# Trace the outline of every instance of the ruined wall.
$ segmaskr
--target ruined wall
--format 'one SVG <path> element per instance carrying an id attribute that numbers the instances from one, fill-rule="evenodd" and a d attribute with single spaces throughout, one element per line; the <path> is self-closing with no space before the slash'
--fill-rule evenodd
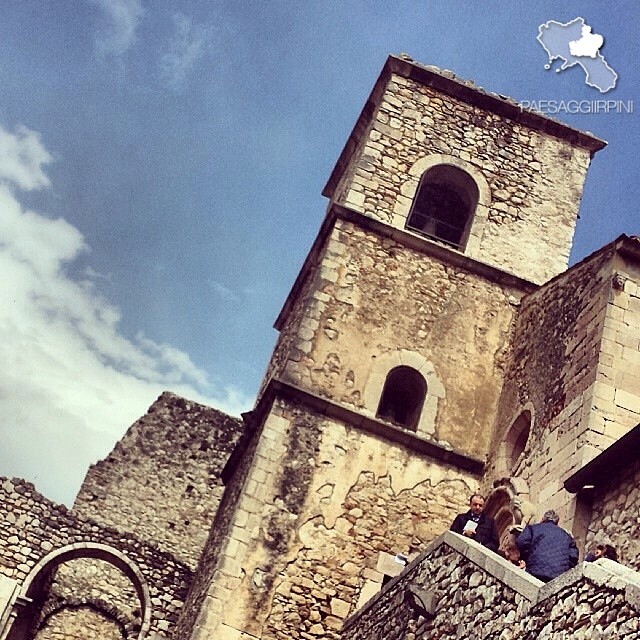
<path id="1" fill-rule="evenodd" d="M 81 632 L 84 625 L 86 637 L 102 638 L 102 634 L 106 634 L 106 629 L 117 629 L 126 637 L 136 636 L 141 614 L 140 603 L 131 580 L 120 570 L 108 562 L 93 558 L 79 558 L 63 562 L 55 572 L 37 623 L 43 638 L 54 637 L 58 629 L 71 635 Z"/>
<path id="2" fill-rule="evenodd" d="M 393 553 L 418 549 L 449 526 L 455 514 L 466 507 L 469 493 L 477 487 L 477 478 L 402 447 L 312 412 L 299 405 L 277 400 L 266 419 L 244 486 L 214 570 L 214 577 L 191 636 L 180 636 L 199 640 L 212 637 L 248 637 L 293 639 L 313 636 L 336 638 L 343 619 L 352 611 L 365 584 L 383 581 L 377 569 L 379 552 Z"/>
<path id="3" fill-rule="evenodd" d="M 431 156 L 442 156 L 441 162 L 461 161 L 481 174 L 490 191 L 490 203 L 472 233 L 465 253 L 537 283 L 546 281 L 566 268 L 585 175 L 590 161 L 590 152 L 496 114 L 440 92 L 411 79 L 393 74 L 334 195 L 336 201 L 389 224 L 403 228 L 422 173 L 421 163 Z M 478 103 L 489 102 L 478 97 Z"/>
<path id="4" fill-rule="evenodd" d="M 619 475 L 612 477 L 611 482 L 602 489 L 597 490 L 593 500 L 593 512 L 587 535 L 587 549 L 597 543 L 614 544 L 621 562 L 640 571 L 640 461 L 632 464 Z"/>
<path id="5" fill-rule="evenodd" d="M 151 614 L 149 629 L 163 639 L 176 620 L 185 598 L 192 574 L 187 567 L 170 554 L 160 551 L 129 533 L 102 526 L 95 522 L 72 513 L 64 506 L 53 503 L 36 492 L 32 485 L 23 481 L 0 478 L 0 573 L 22 585 L 40 561 L 59 550 L 68 548 L 72 550 L 69 560 L 83 557 L 87 548 L 94 543 L 107 546 L 115 557 L 124 556 L 137 568 L 148 586 Z M 92 588 L 101 592 L 100 597 L 95 593 L 73 589 L 68 600 L 63 597 L 56 602 L 48 601 L 46 611 L 30 613 L 31 619 L 41 619 L 44 624 L 53 624 L 49 616 L 59 609 L 67 609 L 63 616 L 69 616 L 72 609 L 79 606 L 99 613 L 106 621 L 116 619 L 130 631 L 140 628 L 143 621 L 140 600 L 128 580 L 128 590 L 121 589 L 116 593 L 106 585 L 102 589 L 94 574 Z M 101 632 L 84 638 L 102 639 Z M 48 575 L 46 569 L 41 576 Z"/>
<path id="6" fill-rule="evenodd" d="M 640 574 L 609 561 L 583 564 L 546 585 L 477 544 L 448 533 L 411 564 L 402 575 L 387 585 L 381 593 L 347 622 L 341 635 L 341 640 L 423 640 L 436 637 L 498 638 L 505 640 L 548 638 L 560 639 L 623 638 L 640 638 Z M 435 608 L 430 616 L 415 607 L 415 592 L 426 602 L 433 601 Z"/>
<path id="7" fill-rule="evenodd" d="M 90 468 L 74 504 L 74 511 L 108 526 L 133 532 L 141 539 L 168 550 L 191 567 L 195 567 L 206 540 L 223 491 L 220 473 L 242 430 L 242 421 L 218 411 L 189 401 L 170 393 L 163 393 L 150 408 L 147 413 L 130 428 L 108 457 Z"/>
<path id="8" fill-rule="evenodd" d="M 489 445 L 510 337 L 511 323 L 521 292 L 426 254 L 339 218 L 322 252 L 318 267 L 300 293 L 291 313 L 296 321 L 283 327 L 279 349 L 289 348 L 286 360 L 276 351 L 279 367 L 272 371 L 273 375 L 374 417 L 379 397 L 369 407 L 366 400 L 368 386 L 374 377 L 389 373 L 378 369 L 382 360 L 402 351 L 414 353 L 428 362 L 437 384 L 427 391 L 428 396 L 441 386 L 441 395 L 433 411 L 431 430 L 423 434 L 469 455 L 484 459 Z M 299 310 L 305 309 L 301 320 Z"/>
<path id="9" fill-rule="evenodd" d="M 81 606 L 76 608 L 70 608 L 49 617 L 42 628 L 36 635 L 34 640 L 86 640 L 95 638 L 97 640 L 128 640 L 117 621 L 101 612 L 93 610 L 90 606 Z"/>
<path id="10" fill-rule="evenodd" d="M 247 544 L 255 533 L 255 525 L 258 506 L 245 498 L 244 507 L 250 509 L 253 515 L 250 523 L 247 511 L 236 517 L 236 511 L 248 475 L 255 464 L 254 480 L 258 481 L 276 462 L 275 454 L 263 446 L 256 457 L 256 451 L 260 444 L 255 419 L 251 419 L 238 442 L 235 460 L 229 462 L 233 469 L 226 480 L 227 484 L 213 522 L 185 603 L 171 640 L 187 640 L 201 637 L 201 632 L 209 626 L 207 615 L 216 616 L 221 612 L 221 603 L 230 598 L 230 592 L 239 585 L 233 560 L 239 543 Z M 230 630 L 222 625 L 221 631 L 223 635 Z"/>
<path id="11" fill-rule="evenodd" d="M 595 399 L 601 391 L 597 378 L 602 336 L 611 286 L 611 249 L 596 255 L 523 299 L 517 318 L 511 358 L 501 395 L 493 447 L 485 477 L 488 485 L 493 481 L 497 472 L 504 473 L 503 469 L 496 469 L 496 454 L 511 425 L 525 407 L 531 410 L 533 422 L 524 455 L 516 469 L 509 470 L 527 483 L 531 492 L 529 499 L 538 507 L 539 515 L 548 508 L 556 508 L 561 514 L 564 526 L 570 527 L 569 495 L 562 490 L 562 480 L 586 462 L 587 445 L 604 447 L 601 433 L 593 433 L 591 412 Z"/>

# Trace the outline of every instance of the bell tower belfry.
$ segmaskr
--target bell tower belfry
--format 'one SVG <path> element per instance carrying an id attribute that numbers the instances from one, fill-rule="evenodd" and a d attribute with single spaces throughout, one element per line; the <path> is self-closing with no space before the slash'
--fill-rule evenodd
<path id="1" fill-rule="evenodd" d="M 336 637 L 344 619 L 379 589 L 393 553 L 412 553 L 444 531 L 478 487 L 489 447 L 510 346 L 513 317 L 521 297 L 566 268 L 583 183 L 591 157 L 604 143 L 439 70 L 394 56 L 388 58 L 323 192 L 330 200 L 325 220 L 275 324 L 280 334 L 254 410 L 246 417 L 247 431 L 225 469 L 227 488 L 174 640 Z"/>
<path id="2" fill-rule="evenodd" d="M 586 172 L 592 155 L 606 143 L 521 107 L 512 100 L 485 91 L 446 72 L 414 63 L 407 58 L 389 58 L 323 192 L 333 202 L 356 210 L 389 225 L 448 244 L 468 256 L 540 285 L 566 268 Z"/>

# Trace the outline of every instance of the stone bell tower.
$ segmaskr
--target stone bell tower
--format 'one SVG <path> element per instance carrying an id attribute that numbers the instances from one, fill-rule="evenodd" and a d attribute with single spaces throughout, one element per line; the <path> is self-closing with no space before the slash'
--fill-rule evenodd
<path id="1" fill-rule="evenodd" d="M 375 592 L 390 569 L 385 564 L 397 551 L 410 555 L 444 530 L 478 487 L 491 440 L 512 332 L 512 319 L 522 296 L 565 269 L 589 159 L 604 143 L 441 71 L 398 56 L 388 58 L 323 192 L 330 200 L 325 220 L 275 324 L 280 334 L 254 410 L 246 416 L 247 432 L 225 468 L 227 488 L 175 638 L 179 640 L 335 637 L 345 617 Z"/>

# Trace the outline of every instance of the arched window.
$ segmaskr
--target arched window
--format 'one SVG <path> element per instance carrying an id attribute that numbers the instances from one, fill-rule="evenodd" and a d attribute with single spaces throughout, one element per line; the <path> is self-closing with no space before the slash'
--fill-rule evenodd
<path id="1" fill-rule="evenodd" d="M 508 432 L 506 438 L 506 452 L 508 468 L 514 472 L 521 455 L 524 451 L 529 437 L 531 422 L 531 412 L 525 409 L 513 423 Z"/>
<path id="2" fill-rule="evenodd" d="M 390 421 L 416 431 L 427 392 L 427 384 L 423 376 L 416 370 L 410 367 L 402 365 L 391 370 L 386 378 L 376 415 L 380 419 Z"/>
<path id="3" fill-rule="evenodd" d="M 441 164 L 432 167 L 423 174 L 408 218 L 407 227 L 460 249 L 464 247 L 478 202 L 479 190 L 474 180 L 467 172 L 452 165 Z"/>

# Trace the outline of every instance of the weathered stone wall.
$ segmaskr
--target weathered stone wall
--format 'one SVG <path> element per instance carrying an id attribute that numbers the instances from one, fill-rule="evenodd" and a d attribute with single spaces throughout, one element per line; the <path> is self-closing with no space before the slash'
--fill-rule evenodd
<path id="1" fill-rule="evenodd" d="M 160 551 L 129 533 L 102 526 L 95 522 L 72 513 L 64 506 L 53 503 L 36 492 L 32 485 L 23 481 L 0 478 L 0 573 L 22 585 L 39 562 L 56 551 L 73 546 L 76 557 L 82 557 L 84 549 L 95 543 L 107 546 L 116 555 L 121 554 L 137 567 L 148 587 L 151 608 L 150 631 L 162 639 L 175 622 L 186 596 L 193 575 L 187 567 L 170 554 Z M 106 607 L 102 607 L 103 618 L 106 613 L 128 623 L 130 629 L 141 628 L 141 603 L 129 584 L 129 592 L 123 590 L 117 594 L 105 587 L 102 594 Z M 95 593 L 75 591 L 72 603 L 63 600 L 58 604 L 68 606 L 87 605 L 101 610 L 99 599 Z M 51 613 L 56 608 L 51 606 L 45 613 Z"/>
<path id="2" fill-rule="evenodd" d="M 640 421 L 640 341 L 638 337 L 640 330 L 640 255 L 626 256 L 623 251 L 631 245 L 637 254 L 638 238 L 617 242 L 618 251 L 613 260 L 611 286 L 604 324 L 598 367 L 598 382 L 592 420 L 592 430 L 612 440 L 617 440 Z M 593 456 L 603 448 L 596 442 Z"/>
<path id="3" fill-rule="evenodd" d="M 114 624 L 126 635 L 135 634 L 135 625 L 130 622 L 140 618 L 141 608 L 134 586 L 129 578 L 113 565 L 106 561 L 92 558 L 79 558 L 62 563 L 56 571 L 48 591 L 48 596 L 42 608 L 38 625 L 42 633 L 47 630 L 44 637 L 54 629 L 64 629 L 66 624 L 71 634 L 78 621 L 94 620 L 95 629 L 91 624 L 87 624 L 87 634 L 90 629 L 96 639 L 102 638 L 98 630 L 105 626 L 111 629 Z"/>
<path id="4" fill-rule="evenodd" d="M 428 381 L 427 397 L 441 387 L 440 397 L 433 409 L 430 437 L 466 454 L 483 459 L 487 455 L 510 337 L 511 323 L 521 293 L 514 286 L 492 281 L 462 266 L 457 266 L 339 218 L 318 261 L 319 265 L 298 296 L 291 313 L 295 320 L 283 326 L 279 349 L 290 348 L 286 359 L 276 351 L 279 368 L 272 371 L 275 376 L 374 417 L 379 395 L 371 407 L 367 402 L 368 387 L 375 378 L 386 375 L 389 370 L 379 370 L 381 362 L 393 354 L 410 353 L 425 360 L 438 385 L 432 387 Z"/>
<path id="5" fill-rule="evenodd" d="M 292 639 L 312 636 L 336 638 L 342 620 L 353 609 L 364 587 L 379 586 L 383 576 L 377 569 L 378 553 L 407 552 L 421 547 L 449 526 L 455 514 L 465 508 L 469 493 L 475 489 L 478 478 L 418 454 L 411 454 L 406 448 L 317 414 L 299 405 L 277 400 L 264 422 L 261 436 L 216 567 L 216 572 L 191 638 L 199 640 L 216 636 L 234 638 L 254 637 Z"/>
<path id="6" fill-rule="evenodd" d="M 640 574 L 609 561 L 583 564 L 546 585 L 486 549 L 455 534 L 447 533 L 410 565 L 401 576 L 390 583 L 365 607 L 345 623 L 341 640 L 421 640 L 450 637 L 495 638 L 502 640 L 549 638 L 559 639 L 624 638 L 640 638 Z M 415 607 L 417 593 L 426 604 L 431 599 L 436 604 L 429 616 Z"/>
<path id="7" fill-rule="evenodd" d="M 570 495 L 563 490 L 563 481 L 640 421 L 640 349 L 637 336 L 640 326 L 640 290 L 637 269 L 619 254 L 620 242 L 615 242 L 585 260 L 537 291 L 524 297 L 517 317 L 512 354 L 500 401 L 493 447 L 485 477 L 488 486 L 501 475 L 516 475 L 527 483 L 531 493 L 528 499 L 538 507 L 538 516 L 549 507 L 560 511 L 564 526 L 571 529 L 575 506 Z M 510 427 L 523 409 L 531 410 L 533 422 L 524 455 L 514 470 L 500 468 L 500 449 Z"/>
<path id="8" fill-rule="evenodd" d="M 263 446 L 258 456 L 255 452 L 260 444 L 254 423 L 255 418 L 250 420 L 237 445 L 233 467 L 213 522 L 186 600 L 171 640 L 185 640 L 211 637 L 206 635 L 206 629 L 212 625 L 207 621 L 221 613 L 221 604 L 230 598 L 232 590 L 238 585 L 233 559 L 239 543 L 246 545 L 251 539 L 253 529 L 249 529 L 249 518 L 245 511 L 236 518 L 236 512 L 245 482 L 253 464 L 257 467 L 255 480 L 273 466 L 275 460 Z M 233 630 L 222 626 L 221 637 L 237 640 L 241 639 L 230 634 Z M 257 518 L 256 505 L 248 504 L 253 513 L 252 526 Z"/>
<path id="9" fill-rule="evenodd" d="M 172 552 L 178 558 L 194 569 L 205 543 L 223 491 L 219 475 L 241 433 L 242 421 L 205 406 L 197 404 L 170 393 L 163 393 L 150 408 L 148 412 L 130 428 L 107 458 L 90 468 L 74 504 L 74 511 L 108 526 L 135 533 L 137 537 Z"/>
<path id="10" fill-rule="evenodd" d="M 481 212 L 473 228 L 465 253 L 537 283 L 546 281 L 566 268 L 585 176 L 590 160 L 589 151 L 488 110 L 490 101 L 477 98 L 479 106 L 440 91 L 398 74 L 393 74 L 376 106 L 334 194 L 334 200 L 398 228 L 404 228 L 422 173 L 431 162 L 454 164 L 472 174 L 477 171 L 488 188 L 486 210 Z"/>
<path id="11" fill-rule="evenodd" d="M 499 474 L 517 475 L 527 483 L 531 493 L 529 499 L 541 513 L 548 508 L 556 508 L 561 514 L 564 526 L 571 526 L 570 496 L 562 488 L 562 481 L 585 462 L 591 446 L 604 448 L 603 433 L 594 433 L 592 409 L 601 389 L 597 374 L 601 343 L 611 286 L 611 249 L 583 262 L 534 293 L 523 298 L 517 318 L 511 357 L 500 400 L 493 447 L 485 477 L 488 486 Z M 524 455 L 516 469 L 498 469 L 497 455 L 511 425 L 526 407 L 531 411 L 533 422 Z"/>
<path id="12" fill-rule="evenodd" d="M 81 606 L 72 608 L 67 608 L 52 615 L 47 619 L 43 627 L 36 635 L 33 640 L 128 640 L 118 623 L 107 615 L 88 606 Z"/>
<path id="13" fill-rule="evenodd" d="M 624 470 L 622 474 L 612 477 L 609 485 L 597 491 L 593 499 L 593 512 L 587 535 L 587 549 L 597 543 L 613 544 L 616 548 L 621 562 L 640 571 L 640 462 L 636 462 Z"/>

